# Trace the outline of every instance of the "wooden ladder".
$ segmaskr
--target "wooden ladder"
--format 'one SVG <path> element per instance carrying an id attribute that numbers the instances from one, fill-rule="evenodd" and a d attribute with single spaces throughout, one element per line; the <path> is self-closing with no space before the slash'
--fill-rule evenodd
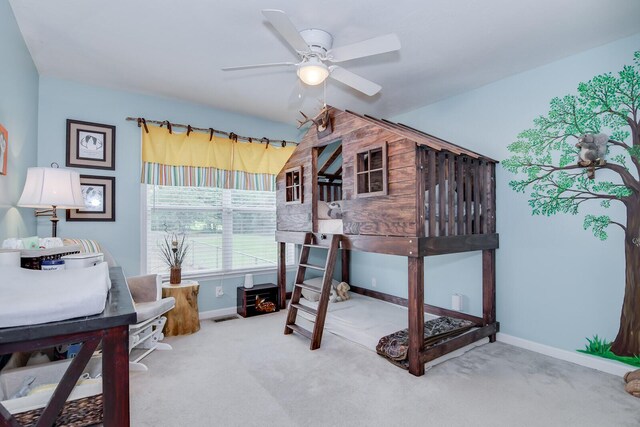
<path id="1" fill-rule="evenodd" d="M 332 235 L 329 247 L 318 245 L 313 243 L 314 236 L 313 233 L 306 233 L 304 243 L 301 250 L 299 263 L 296 275 L 284 332 L 285 335 L 296 332 L 310 339 L 311 340 L 310 349 L 313 350 L 320 348 L 331 288 L 334 269 L 340 244 L 340 235 Z M 317 310 L 300 304 L 300 301 L 302 289 L 306 289 L 320 294 Z M 311 247 L 316 248 L 328 249 L 326 260 L 324 267 L 310 264 L 308 262 Z M 324 271 L 322 286 L 320 288 L 316 286 L 305 283 L 305 274 L 307 269 L 312 269 Z M 304 312 L 311 315 L 315 318 L 313 331 L 310 331 L 300 326 L 295 323 L 299 309 Z"/>

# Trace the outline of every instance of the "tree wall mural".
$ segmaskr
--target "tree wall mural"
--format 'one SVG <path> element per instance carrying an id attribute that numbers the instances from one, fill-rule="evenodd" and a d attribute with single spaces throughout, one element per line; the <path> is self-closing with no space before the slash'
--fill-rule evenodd
<path id="1" fill-rule="evenodd" d="M 548 115 L 535 118 L 533 127 L 520 133 L 516 141 L 508 147 L 513 156 L 503 162 L 505 169 L 525 177 L 510 182 L 511 189 L 520 192 L 531 191 L 529 202 L 534 215 L 554 215 L 558 213 L 578 214 L 580 209 L 598 203 L 605 209 L 616 203 L 622 204 L 627 218 L 612 218 L 608 215 L 587 214 L 584 218 L 584 228 L 591 230 L 596 238 L 607 240 L 607 229 L 611 226 L 623 229 L 626 267 L 624 291 L 619 330 L 609 349 L 616 355 L 632 357 L 640 355 L 640 116 L 640 50 L 634 54 L 633 65 L 624 66 L 619 72 L 602 74 L 578 85 L 577 94 L 552 98 Z M 578 142 L 595 138 L 602 138 L 602 133 L 609 137 L 604 139 L 607 149 L 606 160 L 580 161 Z"/>

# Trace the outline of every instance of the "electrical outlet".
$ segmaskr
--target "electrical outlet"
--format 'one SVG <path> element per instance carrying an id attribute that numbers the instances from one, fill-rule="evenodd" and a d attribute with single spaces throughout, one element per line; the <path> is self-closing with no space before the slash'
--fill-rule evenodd
<path id="1" fill-rule="evenodd" d="M 224 295 L 224 291 L 222 286 L 217 286 L 216 289 L 216 297 L 222 297 Z"/>
<path id="2" fill-rule="evenodd" d="M 377 286 L 377 281 L 375 277 L 374 276 L 371 280 L 371 286 L 374 288 L 378 287 Z"/>

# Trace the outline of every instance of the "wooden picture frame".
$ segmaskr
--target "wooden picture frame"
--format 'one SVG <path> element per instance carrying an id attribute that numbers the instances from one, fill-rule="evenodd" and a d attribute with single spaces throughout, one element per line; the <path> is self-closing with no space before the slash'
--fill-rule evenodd
<path id="1" fill-rule="evenodd" d="M 80 181 L 82 192 L 87 208 L 83 209 L 70 209 L 66 211 L 66 221 L 115 221 L 116 217 L 115 202 L 115 177 L 98 176 L 90 175 L 80 175 Z"/>
<path id="2" fill-rule="evenodd" d="M 98 169 L 115 170 L 115 142 L 116 130 L 115 126 L 67 119 L 66 164 L 67 167 L 74 167 Z"/>
<path id="3" fill-rule="evenodd" d="M 7 129 L 0 125 L 0 175 L 7 175 L 8 149 L 8 133 Z"/>

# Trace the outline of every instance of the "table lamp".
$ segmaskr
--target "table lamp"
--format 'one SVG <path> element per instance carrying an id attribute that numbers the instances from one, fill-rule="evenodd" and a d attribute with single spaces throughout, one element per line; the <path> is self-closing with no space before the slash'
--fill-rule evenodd
<path id="1" fill-rule="evenodd" d="M 59 219 L 56 213 L 56 208 L 69 209 L 75 209 L 86 208 L 81 190 L 79 173 L 68 169 L 59 168 L 57 164 L 53 163 L 50 168 L 44 167 L 36 167 L 28 168 L 26 180 L 22 194 L 17 205 L 21 207 L 42 208 L 35 211 L 35 216 L 51 216 L 52 228 L 52 237 L 57 237 L 57 223 Z"/>

